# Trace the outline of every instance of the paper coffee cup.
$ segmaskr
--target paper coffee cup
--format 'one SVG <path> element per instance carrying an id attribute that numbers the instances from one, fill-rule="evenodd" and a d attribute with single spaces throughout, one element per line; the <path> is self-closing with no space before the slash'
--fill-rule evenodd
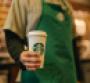
<path id="1" fill-rule="evenodd" d="M 28 36 L 28 41 L 29 49 L 30 51 L 34 51 L 40 53 L 41 63 L 40 68 L 43 68 L 44 64 L 44 57 L 45 53 L 46 39 L 47 35 L 46 32 L 42 31 L 34 30 L 36 31 L 32 31 L 28 33 L 27 38 Z"/>

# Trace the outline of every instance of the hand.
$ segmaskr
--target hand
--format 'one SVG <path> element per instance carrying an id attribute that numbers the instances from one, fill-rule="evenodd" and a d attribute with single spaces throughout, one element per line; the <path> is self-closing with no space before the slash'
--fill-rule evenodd
<path id="1" fill-rule="evenodd" d="M 27 51 L 23 51 L 20 56 L 20 60 L 26 67 L 26 69 L 34 71 L 40 67 L 41 60 L 40 59 L 40 55 L 38 53 L 34 52 Z"/>

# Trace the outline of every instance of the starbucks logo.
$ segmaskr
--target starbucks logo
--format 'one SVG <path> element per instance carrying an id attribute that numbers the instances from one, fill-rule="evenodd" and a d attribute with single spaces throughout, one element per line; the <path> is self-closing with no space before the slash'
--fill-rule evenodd
<path id="1" fill-rule="evenodd" d="M 41 43 L 35 43 L 33 47 L 33 51 L 34 51 L 38 52 L 42 55 L 44 51 L 44 45 Z"/>

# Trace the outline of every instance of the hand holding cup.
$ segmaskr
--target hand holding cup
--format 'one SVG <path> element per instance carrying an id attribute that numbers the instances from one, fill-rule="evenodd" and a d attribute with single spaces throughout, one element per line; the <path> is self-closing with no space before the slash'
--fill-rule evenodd
<path id="1" fill-rule="evenodd" d="M 21 53 L 20 60 L 24 65 L 25 65 L 27 70 L 31 70 L 34 71 L 40 67 L 41 61 L 39 53 L 34 52 L 30 51 L 32 52 L 28 51 L 24 51 Z"/>
<path id="2" fill-rule="evenodd" d="M 39 57 L 41 61 L 40 66 L 39 68 L 43 68 L 44 66 L 44 57 L 45 53 L 46 39 L 47 35 L 45 31 L 35 30 L 30 32 L 27 34 L 28 43 L 29 49 L 29 51 L 35 52 L 39 54 L 38 57 Z"/>

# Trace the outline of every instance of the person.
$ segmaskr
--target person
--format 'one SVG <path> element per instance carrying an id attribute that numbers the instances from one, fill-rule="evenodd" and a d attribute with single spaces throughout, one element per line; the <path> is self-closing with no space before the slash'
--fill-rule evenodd
<path id="1" fill-rule="evenodd" d="M 68 83 L 76 83 L 76 73 L 74 61 L 73 57 L 72 42 L 72 33 L 73 21 L 71 13 L 69 4 L 68 4 L 67 0 L 23 0 L 13 0 L 4 28 L 4 30 L 7 46 L 8 49 L 11 54 L 11 56 L 15 59 L 17 64 L 22 68 L 21 81 L 21 83 Z M 25 44 L 27 40 L 26 36 L 30 30 L 31 31 L 33 30 L 42 30 L 46 32 L 48 36 L 47 39 L 45 55 L 45 61 L 44 68 L 40 69 L 39 70 L 40 62 L 40 58 L 38 53 L 29 51 L 24 49 Z M 33 57 L 34 59 L 34 60 L 32 59 Z"/>

